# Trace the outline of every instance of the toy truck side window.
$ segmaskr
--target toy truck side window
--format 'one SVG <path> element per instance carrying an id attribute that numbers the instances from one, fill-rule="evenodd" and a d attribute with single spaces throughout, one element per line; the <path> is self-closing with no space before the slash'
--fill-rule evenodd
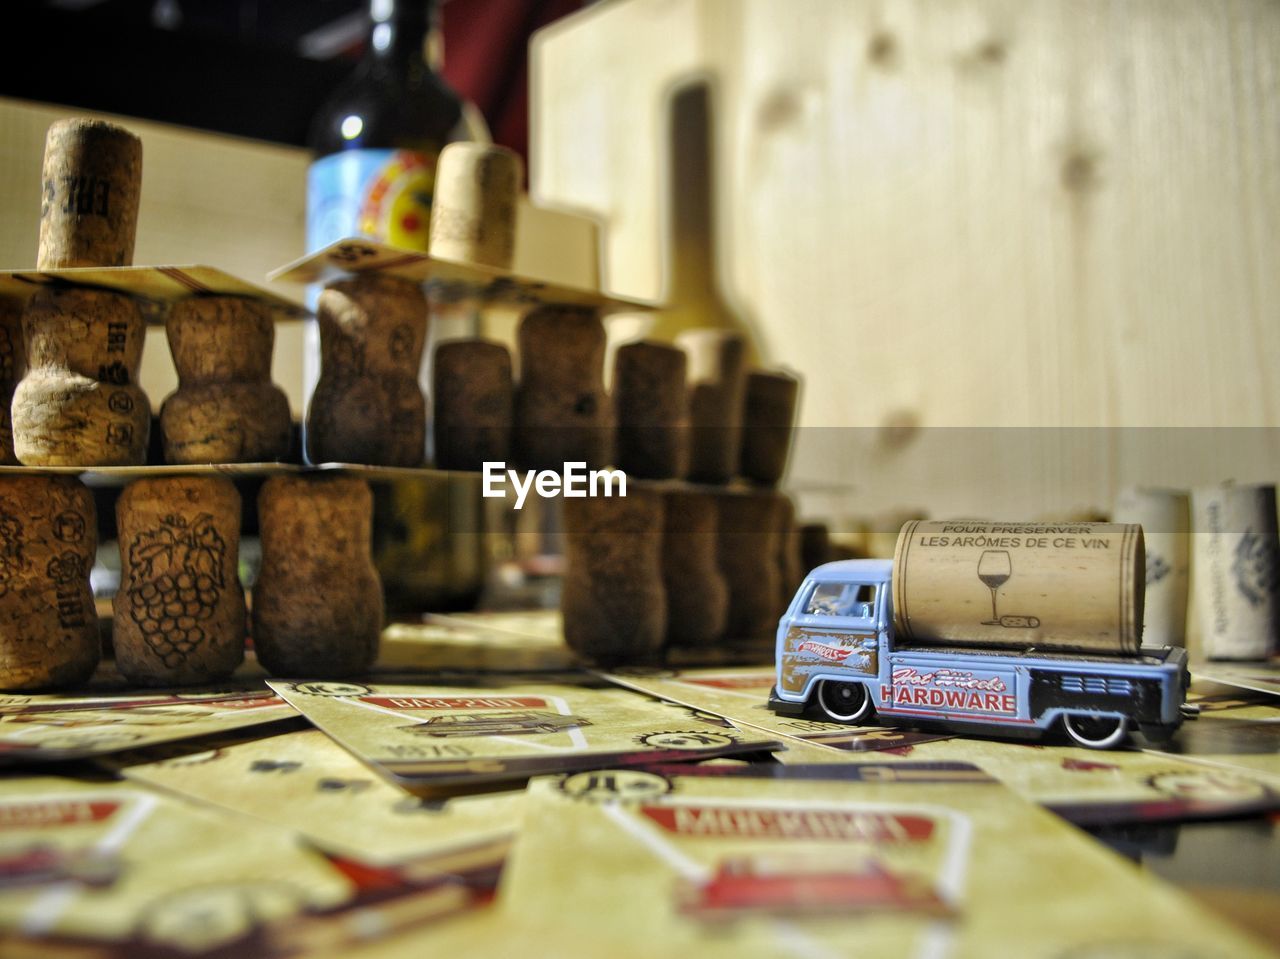
<path id="1" fill-rule="evenodd" d="M 804 611 L 806 615 L 872 619 L 875 614 L 876 586 L 871 584 L 845 583 L 826 583 L 817 585 L 810 597 Z"/>

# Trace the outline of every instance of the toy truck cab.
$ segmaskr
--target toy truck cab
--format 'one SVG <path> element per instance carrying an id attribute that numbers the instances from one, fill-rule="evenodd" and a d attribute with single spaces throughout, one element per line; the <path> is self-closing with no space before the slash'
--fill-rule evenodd
<path id="1" fill-rule="evenodd" d="M 813 707 L 829 721 L 861 725 L 876 716 L 907 722 L 941 722 L 956 728 L 1033 736 L 1060 725 L 1075 744 L 1092 748 L 1111 748 L 1124 742 L 1133 726 L 1151 738 L 1167 737 L 1185 717 L 1185 693 L 1189 680 L 1185 649 L 1144 647 L 1137 655 L 1110 655 L 936 644 L 898 645 L 895 637 L 892 581 L 894 564 L 889 560 L 854 560 L 827 564 L 811 571 L 779 623 L 776 648 L 777 676 L 769 702 L 775 712 L 797 714 Z"/>

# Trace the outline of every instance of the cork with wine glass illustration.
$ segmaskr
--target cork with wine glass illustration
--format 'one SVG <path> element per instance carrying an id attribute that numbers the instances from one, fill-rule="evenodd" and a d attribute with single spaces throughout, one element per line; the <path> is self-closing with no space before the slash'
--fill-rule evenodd
<path id="1" fill-rule="evenodd" d="M 1106 652 L 1118 655 L 1137 655 L 1142 643 L 1145 552 L 1142 528 L 1135 524 L 1095 523 L 1031 523 L 971 521 L 913 521 L 904 528 L 895 554 L 893 607 L 899 640 L 908 644 L 1007 647 L 1048 651 Z"/>
<path id="2" fill-rule="evenodd" d="M 1010 628 L 1037 628 L 1042 624 L 1037 616 L 1015 615 L 1001 615 L 998 611 L 998 591 L 1014 574 L 1009 550 L 984 550 L 978 560 L 977 573 L 978 577 L 991 592 L 992 611 L 991 619 L 982 621 L 982 625 Z"/>

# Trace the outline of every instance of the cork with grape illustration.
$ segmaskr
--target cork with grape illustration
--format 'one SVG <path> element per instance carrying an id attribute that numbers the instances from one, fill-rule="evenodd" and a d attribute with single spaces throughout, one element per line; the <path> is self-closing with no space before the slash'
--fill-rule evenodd
<path id="1" fill-rule="evenodd" d="M 137 480 L 125 489 L 116 505 L 121 557 L 121 586 L 114 600 L 113 636 L 118 668 L 129 681 L 144 685 L 182 685 L 215 681 L 229 676 L 243 660 L 247 621 L 244 594 L 237 573 L 241 499 L 232 482 L 220 477 L 166 477 Z"/>

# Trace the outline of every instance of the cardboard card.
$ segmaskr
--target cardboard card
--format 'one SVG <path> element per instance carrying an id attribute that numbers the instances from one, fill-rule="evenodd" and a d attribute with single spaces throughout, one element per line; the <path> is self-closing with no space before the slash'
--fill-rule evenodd
<path id="1" fill-rule="evenodd" d="M 402 685 L 272 681 L 270 685 L 308 719 L 350 751 L 407 788 L 423 791 L 470 789 L 520 781 L 536 775 L 650 761 L 685 761 L 778 749 L 777 741 L 759 734 L 714 725 L 630 692 L 516 678 L 487 677 L 473 685 Z"/>
<path id="2" fill-rule="evenodd" d="M 1080 824 L 1171 821 L 1239 816 L 1280 809 L 1280 793 L 1264 778 L 1242 769 L 1236 771 L 1170 755 L 1133 749 L 1101 751 L 1053 745 L 1032 745 L 985 739 L 957 738 L 908 747 L 891 754 L 874 754 L 885 762 L 934 761 L 974 763 L 1025 799 L 1043 805 L 1068 820 Z M 782 752 L 778 757 L 784 764 L 799 761 Z M 864 757 L 850 756 L 847 761 L 858 762 Z"/>
<path id="3" fill-rule="evenodd" d="M 862 752 L 901 748 L 921 743 L 951 738 L 951 734 L 884 727 L 859 727 L 807 718 L 775 714 L 768 706 L 768 697 L 776 678 L 773 667 L 717 668 L 657 670 L 621 670 L 599 673 L 610 682 L 666 700 L 715 714 L 773 735 L 800 740 L 810 745 L 848 752 Z"/>
<path id="4" fill-rule="evenodd" d="M 0 694 L 0 766 L 21 763 L 70 760 L 209 735 L 297 717 L 297 713 L 282 699 L 259 683 L 246 683 L 207 690 L 93 691 L 71 694 Z"/>
<path id="5" fill-rule="evenodd" d="M 801 956 L 1059 957 L 1109 955 L 1264 956 L 1266 949 L 1087 837 L 966 765 L 904 762 L 782 767 L 631 768 L 580 773 L 531 783 L 525 827 L 512 852 L 498 900 L 509 943 L 559 957 L 697 956 L 701 959 Z"/>
<path id="6" fill-rule="evenodd" d="M 1280 701 L 1268 694 L 1199 681 L 1189 690 L 1188 701 L 1200 709 L 1199 719 L 1184 723 L 1171 742 L 1155 745 L 1153 751 L 1180 756 L 1186 759 L 1248 770 L 1264 778 L 1275 789 L 1280 790 Z"/>
<path id="7" fill-rule="evenodd" d="M 1196 681 L 1206 681 L 1269 694 L 1273 696 L 1280 696 L 1280 659 L 1267 662 L 1255 662 L 1203 661 L 1191 665 L 1191 672 Z"/>
<path id="8" fill-rule="evenodd" d="M 267 275 L 269 280 L 302 283 L 326 283 L 367 272 L 380 272 L 410 280 L 428 282 L 433 293 L 447 301 L 474 296 L 492 303 L 505 303 L 526 306 L 542 303 L 579 305 L 597 308 L 604 312 L 633 312 L 654 309 L 654 304 L 522 275 L 497 267 L 453 261 L 395 247 L 365 238 L 349 237 L 335 242 L 324 248 L 276 269 Z"/>
<path id="9" fill-rule="evenodd" d="M 24 301 L 43 286 L 54 285 L 86 286 L 133 295 L 143 301 L 143 308 L 149 322 L 163 323 L 167 304 L 199 295 L 224 295 L 244 297 L 260 301 L 281 320 L 306 318 L 308 311 L 301 304 L 213 267 L 204 265 L 121 266 L 119 267 L 82 267 L 40 270 L 16 270 L 0 271 L 0 297 Z"/>
<path id="10" fill-rule="evenodd" d="M 406 868 L 409 878 L 419 882 L 430 874 L 500 863 L 517 829 L 523 807 L 523 790 L 426 801 L 390 784 L 318 730 L 308 730 L 241 742 L 207 751 L 143 762 L 134 755 L 120 770 L 126 778 L 297 831 L 322 850 L 369 866 Z"/>
<path id="11" fill-rule="evenodd" d="M 482 619 L 468 617 L 431 615 L 422 624 L 392 624 L 384 630 L 375 672 L 463 670 L 505 672 L 557 671 L 576 668 L 576 658 L 565 644 L 559 632 L 526 634 L 491 626 Z"/>
<path id="12" fill-rule="evenodd" d="M 322 856 L 302 846 L 293 833 L 230 814 L 182 802 L 133 783 L 83 781 L 57 777 L 25 778 L 0 779 L 0 927 L 16 939 L 38 940 L 40 945 L 104 942 L 126 944 L 132 954 L 152 949 L 172 954 L 195 955 L 251 942 L 259 926 L 280 918 L 341 905 L 352 897 L 354 885 Z"/>

